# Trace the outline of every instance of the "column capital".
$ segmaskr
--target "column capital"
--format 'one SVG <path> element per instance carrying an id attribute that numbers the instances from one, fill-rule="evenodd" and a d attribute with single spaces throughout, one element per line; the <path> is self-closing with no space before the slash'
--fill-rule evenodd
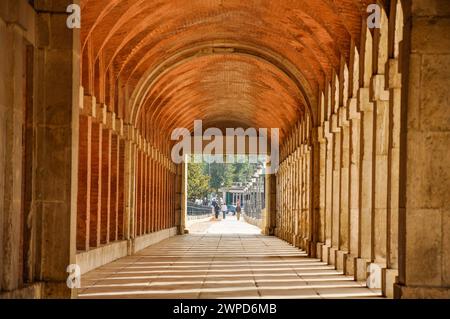
<path id="1" fill-rule="evenodd" d="M 372 77 L 371 82 L 371 101 L 389 101 L 389 92 L 386 88 L 386 76 L 383 74 L 377 74 Z"/>
<path id="2" fill-rule="evenodd" d="M 388 69 L 389 71 L 388 82 L 387 84 L 389 89 L 401 89 L 402 85 L 402 75 L 399 71 L 399 60 L 397 59 L 389 59 L 388 62 Z"/>
<path id="3" fill-rule="evenodd" d="M 361 119 L 361 115 L 358 109 L 358 102 L 357 98 L 352 98 L 348 100 L 349 116 L 350 120 Z"/>
<path id="4" fill-rule="evenodd" d="M 374 108 L 374 106 L 370 99 L 370 89 L 368 88 L 360 88 L 358 91 L 358 100 L 359 108 L 361 112 L 373 112 Z"/>
<path id="5" fill-rule="evenodd" d="M 106 125 L 106 119 L 107 109 L 105 104 L 97 103 L 95 109 L 95 118 L 101 123 L 105 125 Z"/>
<path id="6" fill-rule="evenodd" d="M 123 119 L 119 118 L 116 117 L 115 120 L 116 124 L 115 122 L 116 133 L 120 136 L 122 137 L 124 134 L 124 126 Z"/>
<path id="7" fill-rule="evenodd" d="M 134 142 L 134 126 L 133 126 L 130 124 L 123 124 L 123 134 L 126 140 L 132 143 Z"/>
<path id="8" fill-rule="evenodd" d="M 116 116 L 114 112 L 106 111 L 106 127 L 111 130 L 114 131 L 116 130 L 116 120 L 115 122 Z"/>
<path id="9" fill-rule="evenodd" d="M 339 117 L 338 119 L 338 114 L 334 113 L 336 114 L 332 114 L 331 119 L 331 129 L 332 133 L 340 133 L 341 131 L 341 129 L 338 124 Z"/>
<path id="10" fill-rule="evenodd" d="M 348 108 L 342 106 L 338 109 L 339 117 L 339 121 L 338 126 L 341 127 L 345 127 L 349 126 L 349 115 Z"/>
<path id="11" fill-rule="evenodd" d="M 81 114 L 88 116 L 95 117 L 96 107 L 96 100 L 95 96 L 85 95 L 84 94 L 83 99 L 81 104 L 80 102 Z"/>

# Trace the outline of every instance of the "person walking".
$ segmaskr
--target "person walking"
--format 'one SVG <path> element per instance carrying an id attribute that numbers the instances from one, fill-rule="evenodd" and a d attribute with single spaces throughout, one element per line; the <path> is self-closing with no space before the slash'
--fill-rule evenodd
<path id="1" fill-rule="evenodd" d="M 237 220 L 239 221 L 240 219 L 241 211 L 241 207 L 239 199 L 237 202 L 236 209 Z"/>
<path id="2" fill-rule="evenodd" d="M 226 218 L 226 214 L 228 209 L 226 204 L 225 201 L 222 205 L 222 209 L 223 217 L 224 221 Z"/>
<path id="3" fill-rule="evenodd" d="M 216 221 L 218 219 L 220 211 L 220 208 L 217 202 L 214 200 L 212 204 L 214 209 L 215 217 Z"/>

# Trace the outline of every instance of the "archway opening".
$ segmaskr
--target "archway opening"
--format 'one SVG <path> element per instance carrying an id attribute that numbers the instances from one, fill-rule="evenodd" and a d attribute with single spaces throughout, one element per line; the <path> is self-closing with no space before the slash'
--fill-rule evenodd
<path id="1" fill-rule="evenodd" d="M 242 234 L 253 235 L 260 234 L 264 223 L 265 211 L 265 161 L 252 160 L 249 155 L 237 155 L 231 157 L 227 157 L 227 161 L 217 161 L 213 158 L 204 157 L 202 161 L 195 158 L 197 156 L 190 157 L 187 169 L 187 185 L 186 228 L 190 234 Z M 225 157 L 220 155 L 220 159 Z"/>

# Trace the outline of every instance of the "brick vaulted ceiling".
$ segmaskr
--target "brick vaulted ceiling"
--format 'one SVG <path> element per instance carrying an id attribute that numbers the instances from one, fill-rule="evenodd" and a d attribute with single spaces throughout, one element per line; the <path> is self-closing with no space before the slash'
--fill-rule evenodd
<path id="1" fill-rule="evenodd" d="M 305 111 L 315 109 L 318 91 L 332 75 L 332 70 L 339 70 L 341 56 L 348 61 L 351 41 L 359 42 L 362 17 L 366 15 L 366 7 L 374 0 L 138 0 L 81 0 L 82 14 L 81 34 L 83 53 L 82 71 L 85 90 L 113 109 L 128 122 L 138 126 L 147 136 L 153 130 L 169 133 L 175 127 L 192 127 L 194 119 L 203 119 L 204 126 L 227 127 L 280 127 L 282 137 Z"/>

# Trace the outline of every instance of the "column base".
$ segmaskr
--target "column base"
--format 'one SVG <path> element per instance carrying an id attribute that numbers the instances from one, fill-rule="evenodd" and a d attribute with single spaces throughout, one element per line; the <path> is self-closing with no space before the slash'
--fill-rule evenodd
<path id="1" fill-rule="evenodd" d="M 14 291 L 8 291 L 0 292 L 0 299 L 41 299 L 42 297 L 42 284 L 43 283 L 39 282 L 38 283 L 34 283 L 26 287 L 13 290 Z"/>
<path id="2" fill-rule="evenodd" d="M 309 257 L 311 254 L 311 242 L 310 240 L 306 238 L 302 238 L 302 243 L 301 247 L 308 255 Z"/>
<path id="3" fill-rule="evenodd" d="M 301 236 L 295 235 L 293 237 L 293 243 L 294 243 L 293 245 L 298 248 L 301 248 Z"/>
<path id="4" fill-rule="evenodd" d="M 76 298 L 77 294 L 77 289 L 72 289 L 68 288 L 66 281 L 61 282 L 57 281 L 59 282 L 43 282 L 42 285 L 42 296 L 43 298 L 52 299 L 67 299 Z"/>
<path id="5" fill-rule="evenodd" d="M 353 255 L 349 254 L 346 257 L 345 275 L 351 276 L 355 276 L 355 265 L 357 257 Z"/>
<path id="6" fill-rule="evenodd" d="M 294 246 L 295 246 L 295 235 L 287 231 L 284 231 L 284 236 L 283 236 L 285 241 Z"/>
<path id="7" fill-rule="evenodd" d="M 336 268 L 336 257 L 338 250 L 339 249 L 335 247 L 331 247 L 329 251 L 329 262 L 328 262 L 329 264 L 335 266 Z"/>
<path id="8" fill-rule="evenodd" d="M 273 230 L 274 234 L 274 236 L 280 238 L 279 230 L 276 226 Z"/>
<path id="9" fill-rule="evenodd" d="M 275 228 L 271 227 L 266 227 L 262 230 L 262 234 L 267 236 L 271 236 L 275 234 Z"/>
<path id="10" fill-rule="evenodd" d="M 310 256 L 312 258 L 317 258 L 317 243 L 310 240 L 308 240 L 308 248 L 309 246 L 308 256 Z"/>
<path id="11" fill-rule="evenodd" d="M 326 244 L 322 246 L 322 261 L 326 263 L 327 264 L 329 264 L 330 256 L 330 251 L 331 247 L 328 245 Z"/>
<path id="12" fill-rule="evenodd" d="M 386 268 L 386 264 L 382 263 L 373 262 L 368 265 L 368 275 L 367 284 L 369 288 L 374 289 L 378 289 L 382 290 L 383 284 L 383 273 L 385 272 Z"/>
<path id="13" fill-rule="evenodd" d="M 367 282 L 368 274 L 368 268 L 371 262 L 370 260 L 361 258 L 356 258 L 355 261 L 355 280 L 359 282 Z"/>
<path id="14" fill-rule="evenodd" d="M 10 291 L 0 292 L 0 299 L 63 299 L 71 299 L 77 297 L 77 289 L 70 289 L 65 281 L 51 282 L 53 281 L 41 281 L 30 284 L 25 287 L 17 289 Z"/>
<path id="15" fill-rule="evenodd" d="M 323 260 L 322 256 L 323 258 L 323 250 L 324 244 L 322 243 L 316 243 L 316 258 L 322 261 Z"/>
<path id="16" fill-rule="evenodd" d="M 421 287 L 411 287 L 398 284 L 394 284 L 394 298 L 399 299 L 450 299 L 450 288 L 443 288 Z"/>
<path id="17" fill-rule="evenodd" d="M 346 262 L 348 254 L 348 252 L 346 251 L 338 250 L 336 253 L 336 269 L 343 272 L 345 275 L 346 271 Z"/>
<path id="18" fill-rule="evenodd" d="M 382 288 L 383 296 L 384 296 L 391 299 L 394 298 L 394 285 L 396 284 L 398 275 L 398 270 L 396 269 L 390 269 L 384 268 L 382 272 Z"/>

